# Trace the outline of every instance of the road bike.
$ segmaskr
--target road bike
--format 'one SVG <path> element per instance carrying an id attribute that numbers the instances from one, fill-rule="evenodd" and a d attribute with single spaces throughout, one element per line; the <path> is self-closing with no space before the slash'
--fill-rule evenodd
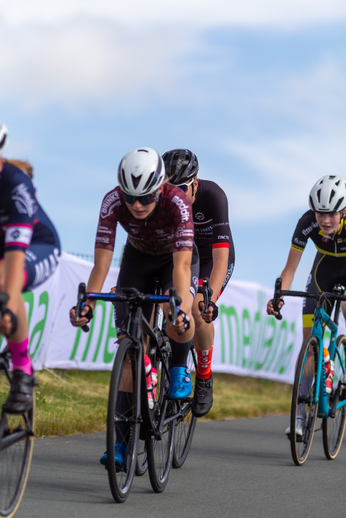
<path id="1" fill-rule="evenodd" d="M 112 293 L 86 293 L 85 284 L 79 284 L 76 320 L 86 300 L 99 300 L 124 303 L 128 307 L 124 336 L 119 339 L 111 377 L 108 405 L 107 424 L 107 459 L 107 468 L 110 487 L 114 500 L 119 503 L 124 502 L 129 494 L 135 473 L 142 476 L 148 468 L 151 485 L 155 492 L 160 493 L 166 488 L 172 463 L 177 468 L 183 465 L 191 444 L 196 421 L 191 412 L 192 402 L 191 396 L 183 400 L 173 400 L 169 399 L 171 347 L 168 336 L 162 327 L 163 319 L 160 304 L 169 303 L 171 309 L 173 326 L 176 320 L 181 300 L 177 295 L 175 288 L 171 288 L 168 296 L 159 294 L 142 294 L 134 288 L 122 288 L 122 294 Z M 144 358 L 145 353 L 150 357 L 152 367 L 156 369 L 158 377 L 154 403 L 150 405 L 146 381 Z M 152 328 L 143 315 L 142 305 L 146 303 L 154 304 L 154 324 Z M 115 445 L 118 449 L 121 443 L 122 463 L 115 462 Z M 196 369 L 196 358 L 193 350 L 190 356 Z"/>
<path id="2" fill-rule="evenodd" d="M 317 417 L 322 418 L 323 449 L 327 460 L 334 460 L 339 453 L 345 431 L 346 405 L 346 378 L 345 374 L 346 354 L 346 336 L 342 335 L 337 337 L 341 301 L 346 301 L 345 288 L 339 285 L 335 286 L 332 293 L 326 292 L 310 293 L 286 290 L 281 290 L 281 277 L 276 282 L 273 302 L 274 310 L 278 312 L 278 304 L 282 296 L 306 297 L 316 299 L 316 304 L 311 335 L 304 341 L 297 361 L 293 388 L 290 421 L 290 432 L 289 436 L 292 458 L 295 464 L 299 466 L 305 463 L 310 451 L 314 435 Z M 325 325 L 330 329 L 331 334 L 328 348 L 330 359 L 334 361 L 334 373 L 331 392 L 327 393 L 324 355 L 323 336 Z M 335 301 L 334 320 L 326 312 L 327 305 L 332 306 Z M 291 432 L 297 431 L 296 422 L 301 423 L 303 435 Z M 280 311 L 277 318 L 282 319 Z"/>
<path id="3" fill-rule="evenodd" d="M 13 516 L 17 510 L 23 497 L 30 469 L 33 449 L 34 435 L 34 412 L 35 406 L 29 411 L 19 415 L 11 414 L 3 411 L 2 407 L 9 394 L 12 375 L 10 368 L 11 354 L 6 346 L 0 354 L 0 401 L 1 407 L 0 430 L 0 516 L 9 518 Z M 0 320 L 7 303 L 8 295 L 0 293 Z"/>

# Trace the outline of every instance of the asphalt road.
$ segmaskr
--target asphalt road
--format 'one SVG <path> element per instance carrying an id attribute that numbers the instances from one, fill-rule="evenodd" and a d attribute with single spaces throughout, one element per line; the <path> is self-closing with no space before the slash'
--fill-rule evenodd
<path id="1" fill-rule="evenodd" d="M 99 464 L 99 458 L 105 449 L 105 434 L 91 434 L 59 438 L 35 440 L 33 461 L 26 493 L 15 518 L 114 518 L 192 517 L 205 518 L 227 517 L 238 518 L 305 517 L 346 516 L 345 482 L 346 446 L 342 446 L 341 451 L 335 461 L 327 461 L 324 456 L 322 444 L 322 432 L 317 432 L 308 460 L 303 467 L 296 467 L 291 460 L 289 442 L 283 433 L 288 423 L 288 415 L 262 418 L 198 423 L 194 440 L 188 459 L 180 470 L 172 470 L 166 491 L 157 495 L 151 489 L 148 474 L 140 478 L 135 477 L 131 493 L 124 504 L 116 504 L 111 497 L 106 470 Z"/>

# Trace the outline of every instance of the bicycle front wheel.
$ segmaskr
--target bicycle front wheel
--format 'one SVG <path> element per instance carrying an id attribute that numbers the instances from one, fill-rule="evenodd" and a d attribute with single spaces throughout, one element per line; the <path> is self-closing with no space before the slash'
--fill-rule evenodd
<path id="1" fill-rule="evenodd" d="M 318 345 L 316 338 L 311 335 L 304 341 L 298 359 L 293 387 L 290 424 L 290 432 L 289 436 L 291 447 L 291 452 L 294 463 L 298 466 L 302 465 L 306 460 L 310 451 L 315 429 L 315 425 L 317 416 L 317 405 L 314 401 L 316 390 L 317 355 Z"/>
<path id="2" fill-rule="evenodd" d="M 346 421 L 346 407 L 344 406 L 338 410 L 337 410 L 334 418 L 329 417 L 323 419 L 322 425 L 323 437 L 323 444 L 325 456 L 329 460 L 335 459 L 339 452 L 342 442 L 344 434 Z M 334 373 L 332 390 L 329 396 L 329 407 L 332 408 L 335 396 L 340 382 L 342 382 L 345 370 L 346 356 L 346 336 L 340 335 L 337 339 L 334 360 Z M 342 387 L 339 399 L 341 401 L 346 398 L 345 389 L 346 388 Z"/>
<path id="3" fill-rule="evenodd" d="M 160 363 L 156 362 L 158 377 L 156 400 L 153 412 L 153 418 L 154 426 L 153 435 L 147 442 L 148 467 L 150 480 L 153 490 L 157 493 L 163 492 L 167 484 L 171 467 L 174 448 L 174 440 L 175 424 L 174 419 L 170 419 L 174 411 L 174 402 L 167 399 L 169 388 L 169 380 L 168 361 L 167 357 L 163 357 Z"/>
<path id="4" fill-rule="evenodd" d="M 112 495 L 116 502 L 121 503 L 125 501 L 128 496 L 134 477 L 138 447 L 140 425 L 139 418 L 140 411 L 139 376 L 139 350 L 133 342 L 127 337 L 120 341 L 113 368 L 110 385 L 108 405 L 107 424 L 107 466 L 109 482 Z"/>
<path id="5" fill-rule="evenodd" d="M 30 411 L 24 414 L 17 415 L 7 414 L 2 411 L 0 423 L 0 516 L 10 518 L 16 513 L 24 494 L 30 469 L 33 449 L 34 437 L 34 406 Z M 10 382 L 6 373 L 3 370 L 0 374 L 0 408 L 7 398 L 10 388 Z"/>
<path id="6" fill-rule="evenodd" d="M 172 466 L 177 469 L 183 465 L 188 455 L 191 445 L 196 425 L 197 419 L 192 413 L 192 400 L 194 392 L 194 387 L 193 385 L 192 396 L 183 401 L 176 401 L 176 411 L 181 412 L 182 417 L 178 418 L 175 425 L 174 455 L 173 455 Z M 196 352 L 192 344 L 188 359 L 188 367 L 191 372 L 197 370 L 197 363 Z"/>

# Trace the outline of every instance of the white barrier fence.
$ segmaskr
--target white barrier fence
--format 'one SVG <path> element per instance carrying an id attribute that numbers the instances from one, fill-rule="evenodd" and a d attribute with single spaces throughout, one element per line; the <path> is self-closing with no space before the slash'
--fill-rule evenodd
<path id="1" fill-rule="evenodd" d="M 293 383 L 295 361 L 301 345 L 302 335 L 301 315 L 302 299 L 291 298 L 287 297 L 281 322 L 266 315 L 266 302 L 272 297 L 273 291 L 258 284 L 231 280 L 219 300 L 219 317 L 215 322 L 215 339 L 213 361 L 213 371 L 272 379 Z M 69 254 L 63 253 L 60 265 L 53 277 L 40 287 L 23 295 L 26 303 L 29 323 L 30 353 L 36 370 L 46 368 L 74 368 L 88 370 L 108 370 L 112 368 L 116 347 L 116 333 L 113 320 L 112 304 L 101 301 L 97 303 L 89 334 L 72 327 L 69 321 L 69 310 L 76 302 L 78 283 L 87 281 L 92 267 L 90 263 Z M 112 268 L 104 284 L 104 291 L 108 291 L 116 282 L 119 268 Z M 340 332 L 345 332 L 344 320 L 341 319 Z"/>

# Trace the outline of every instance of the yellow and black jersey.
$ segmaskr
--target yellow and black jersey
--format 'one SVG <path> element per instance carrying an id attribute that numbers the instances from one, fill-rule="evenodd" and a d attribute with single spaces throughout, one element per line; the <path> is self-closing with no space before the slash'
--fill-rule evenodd
<path id="1" fill-rule="evenodd" d="M 333 236 L 328 235 L 323 233 L 317 222 L 313 211 L 309 210 L 299 220 L 292 238 L 291 248 L 303 252 L 309 238 L 313 241 L 318 251 L 323 254 L 336 257 L 346 257 L 346 221 L 341 218 L 341 226 L 339 232 Z"/>

